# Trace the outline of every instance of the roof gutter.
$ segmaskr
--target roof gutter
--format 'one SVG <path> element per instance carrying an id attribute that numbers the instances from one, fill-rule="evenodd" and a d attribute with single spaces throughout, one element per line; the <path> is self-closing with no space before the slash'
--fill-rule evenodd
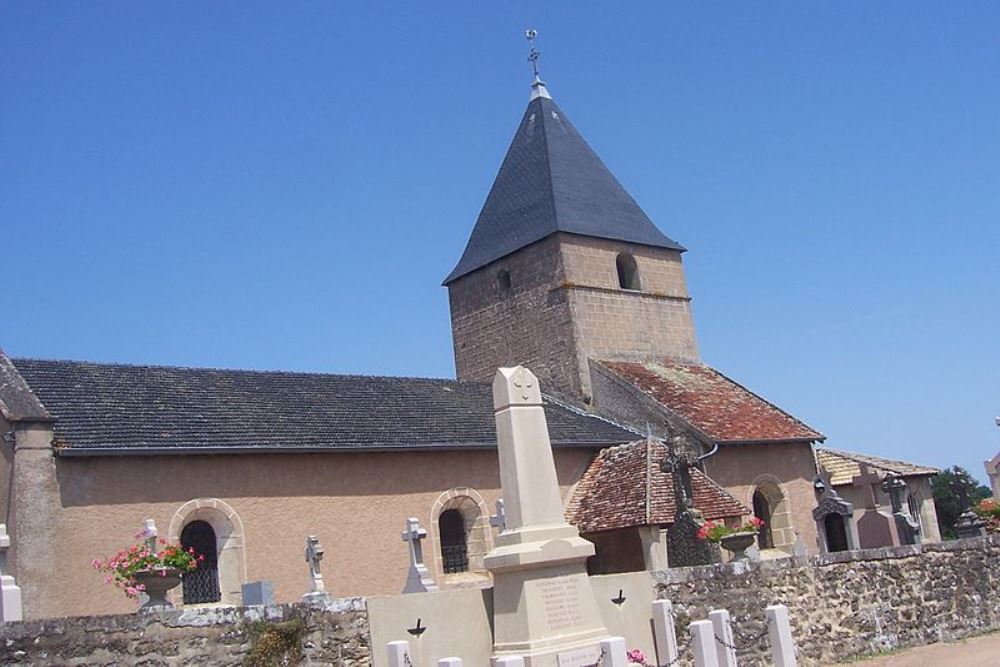
<path id="1" fill-rule="evenodd" d="M 125 456 L 177 456 L 200 455 L 261 454 L 307 454 L 330 453 L 343 454 L 358 453 L 470 451 L 487 451 L 496 449 L 496 443 L 471 442 L 413 446 L 409 445 L 399 445 L 375 447 L 346 447 L 342 448 L 330 447 L 226 446 L 152 447 L 92 447 L 66 446 L 55 449 L 55 456 L 62 458 L 75 458 Z M 588 448 L 601 449 L 622 444 L 622 442 L 592 441 L 561 441 L 552 443 L 553 448 Z"/>

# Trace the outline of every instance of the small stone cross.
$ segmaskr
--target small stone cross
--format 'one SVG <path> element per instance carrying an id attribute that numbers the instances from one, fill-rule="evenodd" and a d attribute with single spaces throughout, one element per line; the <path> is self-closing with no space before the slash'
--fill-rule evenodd
<path id="1" fill-rule="evenodd" d="M 497 513 L 490 517 L 490 525 L 498 529 L 499 532 L 506 530 L 506 522 L 504 502 L 502 498 L 497 499 L 495 504 Z"/>
<path id="2" fill-rule="evenodd" d="M 419 518 L 410 517 L 405 520 L 405 528 L 401 535 L 402 540 L 409 543 L 410 555 L 411 562 L 406 584 L 403 593 L 425 592 L 437 589 L 423 561 L 422 546 L 421 542 L 427 535 L 427 531 L 420 526 Z"/>
<path id="3" fill-rule="evenodd" d="M 421 541 L 427 537 L 427 530 L 420 526 L 419 519 L 411 517 L 405 521 L 405 528 L 400 537 L 405 541 L 409 543 L 411 560 L 411 565 L 423 565 L 422 545 Z"/>
<path id="4" fill-rule="evenodd" d="M 325 586 L 323 577 L 320 571 L 320 565 L 324 555 L 324 551 L 318 538 L 314 535 L 309 535 L 306 540 L 305 553 L 305 559 L 309 565 L 311 584 L 311 591 L 314 593 L 320 593 L 325 592 Z"/>
<path id="5" fill-rule="evenodd" d="M 867 463 L 859 463 L 860 474 L 852 478 L 852 483 L 857 486 L 864 488 L 868 491 L 869 509 L 876 509 L 879 505 L 877 495 L 877 489 L 882 480 L 882 477 L 870 469 Z"/>

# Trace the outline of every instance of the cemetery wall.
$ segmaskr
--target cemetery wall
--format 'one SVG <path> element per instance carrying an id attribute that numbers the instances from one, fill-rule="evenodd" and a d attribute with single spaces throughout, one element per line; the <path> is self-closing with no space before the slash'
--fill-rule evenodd
<path id="1" fill-rule="evenodd" d="M 301 649 L 305 664 L 348 665 L 362 667 L 372 665 L 368 617 L 364 600 L 359 598 L 333 600 L 324 608 L 294 605 L 242 608 L 210 608 L 175 610 L 169 612 L 86 617 L 4 624 L 0 626 L 0 665 L 28 664 L 41 666 L 114 665 L 132 666 L 193 665 L 227 666 L 282 663 L 265 661 L 269 646 L 278 646 L 282 637 L 290 637 Z"/>
<path id="2" fill-rule="evenodd" d="M 728 608 L 742 633 L 750 637 L 764 631 L 764 607 L 778 603 L 789 606 L 794 638 L 803 655 L 822 664 L 885 650 L 948 641 L 1000 628 L 1000 535 L 953 542 L 847 552 L 804 558 L 791 558 L 747 564 L 728 564 L 655 572 L 658 597 L 673 601 L 680 636 L 690 621 L 706 618 L 710 609 Z M 740 654 L 762 660 L 767 646 Z"/>

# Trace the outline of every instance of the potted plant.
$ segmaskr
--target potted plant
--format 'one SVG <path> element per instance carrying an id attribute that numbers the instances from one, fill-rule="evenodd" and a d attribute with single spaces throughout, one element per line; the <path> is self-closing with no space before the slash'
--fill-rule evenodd
<path id="1" fill-rule="evenodd" d="M 731 527 L 719 522 L 707 521 L 699 530 L 696 536 L 700 539 L 719 544 L 723 548 L 733 553 L 732 561 L 745 561 L 750 559 L 745 550 L 752 545 L 760 529 L 764 524 L 763 520 L 752 516 L 748 521 L 737 527 Z"/>
<path id="2" fill-rule="evenodd" d="M 105 573 L 105 582 L 114 585 L 123 591 L 128 598 L 137 599 L 140 593 L 145 593 L 149 599 L 139 608 L 144 610 L 169 608 L 173 606 L 166 598 L 167 592 L 181 583 L 183 574 L 194 571 L 205 556 L 196 554 L 193 548 L 185 550 L 179 545 L 170 543 L 162 539 L 149 538 L 120 551 L 114 556 L 104 561 L 95 558 L 91 563 L 94 568 Z M 142 537 L 145 533 L 139 533 L 136 537 Z"/>

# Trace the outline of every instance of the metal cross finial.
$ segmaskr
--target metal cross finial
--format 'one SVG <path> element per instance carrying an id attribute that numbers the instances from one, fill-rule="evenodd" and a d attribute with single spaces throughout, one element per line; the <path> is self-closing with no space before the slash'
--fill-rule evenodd
<path id="1" fill-rule="evenodd" d="M 538 61 L 541 52 L 536 48 L 535 43 L 538 33 L 536 29 L 528 29 L 526 32 L 526 38 L 530 45 L 530 49 L 528 59 L 532 66 L 534 76 L 537 80 L 539 78 Z"/>

